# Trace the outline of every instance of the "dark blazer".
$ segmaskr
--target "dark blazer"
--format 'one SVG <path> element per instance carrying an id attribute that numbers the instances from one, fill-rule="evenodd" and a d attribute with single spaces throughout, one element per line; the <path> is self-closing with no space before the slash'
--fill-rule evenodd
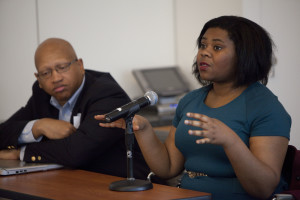
<path id="1" fill-rule="evenodd" d="M 127 177 L 127 162 L 124 130 L 116 128 L 104 128 L 99 126 L 99 121 L 94 119 L 94 115 L 107 113 L 116 108 L 129 102 L 130 99 L 125 92 L 111 76 L 109 73 L 98 72 L 87 69 L 85 74 L 86 80 L 82 92 L 78 98 L 72 113 L 71 121 L 79 113 L 81 113 L 81 122 L 76 132 L 63 139 L 54 140 L 50 140 L 44 136 L 41 142 L 26 144 L 24 161 L 29 162 L 52 162 L 61 164 L 68 167 L 81 169 L 119 176 L 123 177 Z M 33 93 L 26 106 L 21 108 L 5 122 L 0 125 L 0 149 L 19 148 L 18 141 L 19 136 L 27 123 L 32 120 L 44 118 L 51 118 L 58 119 L 59 114 L 57 109 L 50 104 L 50 96 L 39 87 L 38 82 L 35 82 L 32 89 Z M 136 141 L 133 148 L 133 156 L 134 178 L 145 179 L 149 171 Z"/>

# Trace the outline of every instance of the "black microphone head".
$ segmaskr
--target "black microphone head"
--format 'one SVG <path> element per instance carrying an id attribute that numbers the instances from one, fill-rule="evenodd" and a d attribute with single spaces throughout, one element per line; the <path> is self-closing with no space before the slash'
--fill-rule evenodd
<path id="1" fill-rule="evenodd" d="M 155 105 L 157 103 L 158 99 L 158 95 L 153 91 L 147 91 L 144 96 L 145 97 L 150 101 L 150 105 Z"/>

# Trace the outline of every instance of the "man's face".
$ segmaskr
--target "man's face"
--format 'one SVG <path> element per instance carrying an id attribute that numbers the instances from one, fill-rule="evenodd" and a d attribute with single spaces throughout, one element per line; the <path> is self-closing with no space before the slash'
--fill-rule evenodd
<path id="1" fill-rule="evenodd" d="M 72 96 L 80 86 L 82 82 L 85 73 L 82 60 L 76 60 L 75 56 L 73 56 L 69 53 L 68 49 L 53 47 L 48 45 L 40 51 L 36 59 L 36 66 L 38 73 L 36 76 L 39 82 L 39 86 L 46 92 L 50 95 L 54 97 L 58 101 L 60 105 L 64 105 Z M 51 76 L 47 77 L 43 77 L 44 74 L 50 72 Z M 68 67 L 65 70 L 64 67 Z"/>

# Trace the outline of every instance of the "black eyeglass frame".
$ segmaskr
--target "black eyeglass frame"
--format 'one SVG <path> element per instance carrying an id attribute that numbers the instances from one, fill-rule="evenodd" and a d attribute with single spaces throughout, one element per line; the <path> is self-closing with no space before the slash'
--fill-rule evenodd
<path id="1" fill-rule="evenodd" d="M 35 73 L 38 79 L 39 77 L 42 80 L 46 80 L 50 78 L 51 76 L 52 78 L 52 71 L 55 70 L 56 70 L 56 72 L 61 74 L 62 73 L 67 72 L 70 68 L 70 66 L 74 63 L 78 61 L 77 57 L 76 59 L 75 59 L 68 63 L 60 64 L 55 66 L 54 69 L 48 69 L 43 72 L 41 72 Z"/>

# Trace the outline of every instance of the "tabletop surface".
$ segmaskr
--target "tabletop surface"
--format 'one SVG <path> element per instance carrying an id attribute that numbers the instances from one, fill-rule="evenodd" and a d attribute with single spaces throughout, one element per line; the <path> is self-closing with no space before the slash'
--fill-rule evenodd
<path id="1" fill-rule="evenodd" d="M 0 196 L 7 197 L 6 194 L 17 196 L 24 195 L 24 199 L 39 199 L 29 197 L 40 197 L 40 199 L 55 199 L 60 200 L 77 199 L 94 200 L 104 199 L 108 200 L 119 199 L 141 199 L 145 200 L 156 199 L 154 200 L 167 199 L 210 199 L 210 194 L 202 192 L 184 189 L 158 184 L 153 184 L 153 189 L 142 191 L 126 192 L 122 192 L 109 190 L 109 185 L 113 182 L 122 180 L 126 180 L 126 179 L 118 177 L 97 173 L 82 170 L 64 169 L 57 170 L 52 170 L 44 172 L 38 172 L 0 177 Z"/>

